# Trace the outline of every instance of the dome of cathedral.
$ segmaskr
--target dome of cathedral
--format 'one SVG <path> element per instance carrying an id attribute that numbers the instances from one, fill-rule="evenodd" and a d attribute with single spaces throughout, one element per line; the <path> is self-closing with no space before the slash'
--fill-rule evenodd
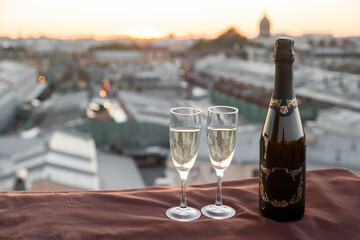
<path id="1" fill-rule="evenodd" d="M 259 37 L 269 37 L 270 35 L 270 22 L 266 14 L 264 14 L 264 16 L 261 20 L 259 26 Z"/>
<path id="2" fill-rule="evenodd" d="M 260 26 L 269 27 L 270 27 L 270 23 L 266 15 L 265 15 L 260 22 Z"/>

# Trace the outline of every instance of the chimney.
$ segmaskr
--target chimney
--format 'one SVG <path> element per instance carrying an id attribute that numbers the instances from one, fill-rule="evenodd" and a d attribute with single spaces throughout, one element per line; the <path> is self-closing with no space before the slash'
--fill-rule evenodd
<path id="1" fill-rule="evenodd" d="M 24 168 L 20 169 L 18 169 L 15 174 L 15 178 L 14 189 L 16 191 L 22 191 L 26 190 L 26 182 L 28 174 L 28 170 Z"/>

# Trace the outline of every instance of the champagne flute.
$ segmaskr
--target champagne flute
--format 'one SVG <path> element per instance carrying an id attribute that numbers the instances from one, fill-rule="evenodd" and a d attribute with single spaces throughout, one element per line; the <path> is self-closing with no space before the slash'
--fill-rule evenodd
<path id="1" fill-rule="evenodd" d="M 214 106 L 208 108 L 207 123 L 207 139 L 209 155 L 212 164 L 215 170 L 217 177 L 217 192 L 215 204 L 204 206 L 200 211 L 207 217 L 215 219 L 225 219 L 233 217 L 236 212 L 233 208 L 222 204 L 222 194 L 221 189 L 223 176 L 225 171 L 230 164 L 234 154 L 236 142 L 238 118 L 238 109 L 226 106 Z"/>
<path id="2" fill-rule="evenodd" d="M 190 107 L 178 107 L 170 109 L 170 129 L 169 133 L 171 154 L 174 165 L 180 176 L 181 182 L 181 197 L 180 206 L 169 208 L 166 212 L 166 216 L 173 220 L 182 221 L 191 221 L 199 218 L 201 215 L 200 211 L 194 208 L 187 206 L 186 193 L 186 180 L 190 171 L 194 164 L 198 153 L 200 139 L 201 121 L 200 110 Z"/>

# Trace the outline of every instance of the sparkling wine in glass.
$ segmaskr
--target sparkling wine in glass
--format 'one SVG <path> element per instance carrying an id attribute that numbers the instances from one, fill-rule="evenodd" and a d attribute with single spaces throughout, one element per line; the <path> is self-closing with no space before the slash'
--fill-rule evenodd
<path id="1" fill-rule="evenodd" d="M 186 193 L 186 180 L 190 171 L 194 164 L 198 153 L 200 139 L 201 119 L 200 110 L 189 107 L 178 107 L 170 110 L 170 125 L 169 134 L 171 154 L 174 165 L 180 176 L 181 182 L 181 197 L 180 206 L 169 208 L 166 212 L 166 216 L 173 220 L 182 221 L 191 221 L 200 217 L 201 215 L 200 211 L 194 208 L 187 206 Z"/>
<path id="2" fill-rule="evenodd" d="M 210 160 L 215 170 L 217 177 L 217 194 L 215 204 L 204 206 L 200 211 L 206 216 L 215 219 L 225 219 L 233 217 L 236 213 L 234 209 L 228 206 L 222 204 L 222 194 L 221 189 L 223 176 L 225 171 L 230 164 L 234 155 L 237 133 L 238 115 L 238 111 L 236 108 L 224 106 L 214 106 L 208 108 L 207 125 L 207 141 Z"/>

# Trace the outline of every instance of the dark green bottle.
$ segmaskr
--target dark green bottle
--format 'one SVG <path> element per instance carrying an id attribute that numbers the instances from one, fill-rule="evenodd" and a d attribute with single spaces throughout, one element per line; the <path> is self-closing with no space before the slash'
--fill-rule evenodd
<path id="1" fill-rule="evenodd" d="M 293 80 L 293 66 L 295 54 L 293 50 L 294 40 L 290 38 L 280 38 L 276 40 L 273 57 L 275 62 L 275 80 L 273 93 L 260 139 L 259 188 L 259 208 L 262 216 L 279 221 L 291 221 L 300 219 L 303 215 L 305 210 L 305 168 L 306 148 L 305 137 L 294 91 Z"/>

